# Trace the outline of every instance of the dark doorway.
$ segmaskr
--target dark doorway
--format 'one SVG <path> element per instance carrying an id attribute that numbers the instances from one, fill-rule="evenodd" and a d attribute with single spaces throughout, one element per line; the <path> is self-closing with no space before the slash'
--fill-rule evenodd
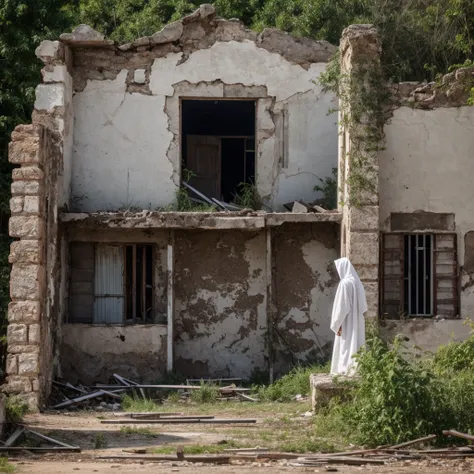
<path id="1" fill-rule="evenodd" d="M 254 183 L 255 173 L 255 108 L 256 104 L 254 100 L 182 100 L 181 108 L 182 114 L 182 152 L 183 168 L 190 172 L 190 184 L 210 198 L 215 198 L 227 202 L 231 202 L 238 191 L 239 183 Z M 183 179 L 187 176 L 183 173 Z"/>

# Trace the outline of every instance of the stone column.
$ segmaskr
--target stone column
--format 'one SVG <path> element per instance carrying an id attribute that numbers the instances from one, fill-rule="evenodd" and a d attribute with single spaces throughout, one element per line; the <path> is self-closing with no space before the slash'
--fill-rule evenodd
<path id="1" fill-rule="evenodd" d="M 341 121 L 339 149 L 340 200 L 342 204 L 343 219 L 341 241 L 341 255 L 348 257 L 358 272 L 365 287 L 369 309 L 366 317 L 373 318 L 378 317 L 379 295 L 379 235 L 378 150 L 372 150 L 370 146 L 365 146 L 370 139 L 368 135 L 368 127 L 379 127 L 379 123 L 374 123 L 374 112 L 363 112 L 363 99 L 354 95 L 360 93 L 360 87 L 355 86 L 356 81 L 363 81 L 365 94 L 373 87 L 374 71 L 379 70 L 381 49 L 376 30 L 372 25 L 352 25 L 343 31 L 340 45 L 342 84 L 345 89 L 341 94 L 340 107 L 340 118 L 347 118 Z M 367 178 L 369 185 L 365 184 L 358 189 L 351 189 L 350 176 L 356 172 Z M 357 111 L 358 116 L 357 120 L 352 120 L 353 114 L 351 108 L 356 105 L 362 109 Z M 357 159 L 357 172 L 354 163 Z"/>
<path id="2" fill-rule="evenodd" d="M 11 215 L 9 226 L 9 236 L 20 239 L 11 244 L 9 261 L 12 265 L 10 281 L 10 292 L 11 300 L 8 311 L 9 324 L 7 333 L 8 351 L 6 369 L 7 375 L 6 384 L 3 388 L 5 393 L 21 395 L 31 408 L 37 408 L 40 400 L 40 382 L 41 320 L 44 309 L 45 281 L 45 256 L 44 175 L 43 168 L 45 143 L 47 139 L 47 130 L 33 125 L 19 125 L 12 134 L 12 141 L 9 146 L 9 161 L 22 167 L 13 169 L 12 197 L 10 201 Z"/>

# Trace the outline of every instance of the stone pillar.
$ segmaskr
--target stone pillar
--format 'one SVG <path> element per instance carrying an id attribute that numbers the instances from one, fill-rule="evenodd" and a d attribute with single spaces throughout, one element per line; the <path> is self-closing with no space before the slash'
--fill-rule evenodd
<path id="1" fill-rule="evenodd" d="M 19 125 L 12 134 L 12 141 L 9 146 L 9 161 L 22 167 L 13 169 L 12 197 L 10 201 L 11 215 L 9 226 L 10 236 L 19 239 L 11 244 L 9 261 L 12 265 L 10 281 L 10 292 L 11 300 L 8 311 L 9 326 L 7 332 L 8 351 L 6 369 L 7 375 L 6 384 L 3 388 L 5 393 L 21 395 L 32 408 L 37 408 L 40 400 L 40 378 L 41 322 L 44 309 L 45 283 L 45 253 L 44 174 L 43 170 L 45 142 L 47 138 L 47 130 L 33 125 Z"/>
<path id="2" fill-rule="evenodd" d="M 382 77 L 375 73 L 380 70 L 380 57 L 381 49 L 376 30 L 372 25 L 352 25 L 343 31 L 340 45 L 342 82 L 342 88 L 340 102 L 340 110 L 339 172 L 340 198 L 343 215 L 341 242 L 341 255 L 349 258 L 358 272 L 365 287 L 369 309 L 366 317 L 373 318 L 378 317 L 379 295 L 379 237 L 378 148 L 369 142 L 373 139 L 374 129 L 376 135 L 383 136 L 383 124 L 379 120 L 379 114 L 369 107 L 364 112 L 364 101 L 371 89 L 378 86 L 373 82 Z M 357 118 L 354 111 L 353 107 L 357 107 Z M 375 102 L 378 94 L 374 94 Z"/>
<path id="3" fill-rule="evenodd" d="M 36 89 L 36 99 L 33 114 L 33 125 L 18 125 L 12 134 L 9 149 L 9 162 L 20 167 L 13 169 L 12 198 L 10 202 L 11 214 L 9 225 L 10 236 L 18 240 L 12 243 L 9 260 L 12 265 L 10 281 L 10 294 L 11 300 L 8 313 L 9 324 L 7 332 L 8 351 L 6 372 L 8 377 L 2 389 L 5 393 L 20 395 L 33 410 L 42 405 L 49 395 L 54 368 L 54 353 L 60 328 L 62 305 L 60 237 L 58 219 L 58 210 L 61 205 L 67 204 L 72 150 L 72 80 L 69 72 L 71 61 L 69 48 L 57 41 L 43 41 L 35 52 L 45 65 L 42 71 L 43 81 Z"/>

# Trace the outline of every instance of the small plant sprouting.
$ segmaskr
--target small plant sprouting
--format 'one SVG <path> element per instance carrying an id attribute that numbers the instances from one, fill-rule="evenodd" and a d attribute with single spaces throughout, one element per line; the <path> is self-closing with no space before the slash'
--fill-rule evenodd
<path id="1" fill-rule="evenodd" d="M 191 395 L 191 398 L 194 402 L 202 404 L 205 403 L 215 403 L 219 395 L 218 387 L 204 381 L 201 381 L 200 388 L 199 390 L 194 390 Z"/>
<path id="2" fill-rule="evenodd" d="M 107 442 L 103 433 L 96 433 L 94 447 L 94 449 L 103 449 L 107 448 Z"/>
<path id="3" fill-rule="evenodd" d="M 338 170 L 336 166 L 332 170 L 332 176 L 327 177 L 323 179 L 322 178 L 318 178 L 321 184 L 316 184 L 312 190 L 323 193 L 322 205 L 325 209 L 332 210 L 337 208 L 337 193 L 338 189 L 337 185 L 338 179 Z"/>
<path id="4" fill-rule="evenodd" d="M 259 210 L 261 206 L 261 201 L 254 183 L 252 181 L 248 182 L 243 182 L 238 185 L 238 191 L 234 197 L 234 201 L 236 204 L 248 209 Z"/>
<path id="5" fill-rule="evenodd" d="M 13 423 L 20 423 L 25 415 L 29 410 L 27 403 L 21 398 L 17 396 L 11 396 L 7 398 L 6 407 L 6 416 L 9 421 Z"/>

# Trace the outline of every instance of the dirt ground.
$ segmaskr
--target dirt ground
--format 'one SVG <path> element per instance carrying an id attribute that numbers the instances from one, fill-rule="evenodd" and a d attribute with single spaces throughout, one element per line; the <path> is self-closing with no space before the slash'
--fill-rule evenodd
<path id="1" fill-rule="evenodd" d="M 31 414 L 26 416 L 25 425 L 60 441 L 81 447 L 81 453 L 59 453 L 35 455 L 25 453 L 10 457 L 9 462 L 16 466 L 16 473 L 58 474 L 63 473 L 131 473 L 138 474 L 179 472 L 185 474 L 224 473 L 228 474 L 263 473 L 337 472 L 345 474 L 353 474 L 363 472 L 389 474 L 426 474 L 430 473 L 449 474 L 457 472 L 474 472 L 474 459 L 451 460 L 439 459 L 392 463 L 382 466 L 369 466 L 323 465 L 311 467 L 291 467 L 292 461 L 233 461 L 231 465 L 215 465 L 181 462 L 150 462 L 146 460 L 101 460 L 99 456 L 135 456 L 122 450 L 127 449 L 146 448 L 149 454 L 173 454 L 178 446 L 194 449 L 196 454 L 226 454 L 222 451 L 228 446 L 264 447 L 282 451 L 289 446 L 305 446 L 306 438 L 311 437 L 312 418 L 303 416 L 308 407 L 303 404 L 258 404 L 236 403 L 221 405 L 178 407 L 166 407 L 166 411 L 181 411 L 187 414 L 214 414 L 220 418 L 256 418 L 258 423 L 242 425 L 181 424 L 177 425 L 151 424 L 130 425 L 104 424 L 103 420 L 121 418 L 109 412 L 86 412 Z"/>

